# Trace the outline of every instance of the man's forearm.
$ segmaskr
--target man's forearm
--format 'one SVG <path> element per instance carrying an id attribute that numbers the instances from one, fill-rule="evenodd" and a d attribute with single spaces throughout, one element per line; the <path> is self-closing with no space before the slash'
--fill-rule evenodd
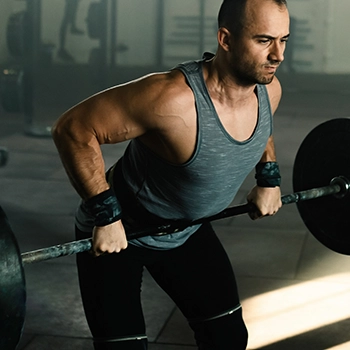
<path id="1" fill-rule="evenodd" d="M 273 136 L 270 136 L 267 143 L 265 150 L 259 162 L 261 163 L 268 162 L 275 162 L 277 158 L 276 157 L 275 148 L 274 143 Z"/>
<path id="2" fill-rule="evenodd" d="M 53 128 L 53 138 L 57 148 L 64 167 L 73 186 L 84 201 L 102 192 L 107 190 L 109 186 L 105 178 L 105 173 L 104 162 L 100 146 L 97 140 L 92 138 L 87 141 L 80 140 L 76 140 L 63 130 L 59 131 L 59 128 Z"/>

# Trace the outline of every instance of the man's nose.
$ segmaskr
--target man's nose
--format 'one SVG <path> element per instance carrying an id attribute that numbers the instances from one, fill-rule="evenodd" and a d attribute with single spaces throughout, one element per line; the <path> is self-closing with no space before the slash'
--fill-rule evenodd
<path id="1" fill-rule="evenodd" d="M 284 59 L 285 44 L 283 43 L 274 43 L 269 54 L 269 60 L 279 62 L 279 63 L 283 61 Z"/>

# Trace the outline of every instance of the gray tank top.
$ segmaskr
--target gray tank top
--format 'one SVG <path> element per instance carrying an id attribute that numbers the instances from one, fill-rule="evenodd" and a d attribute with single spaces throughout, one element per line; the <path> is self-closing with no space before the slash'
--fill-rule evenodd
<path id="1" fill-rule="evenodd" d="M 257 94 L 259 106 L 259 112 L 257 124 L 253 134 L 248 140 L 240 142 L 231 137 L 221 123 L 207 90 L 202 71 L 202 60 L 182 63 L 174 68 L 181 70 L 194 94 L 197 113 L 197 139 L 195 151 L 191 159 L 184 164 L 176 165 L 170 163 L 158 156 L 137 139 L 132 140 L 127 147 L 122 164 L 124 178 L 143 206 L 152 213 L 160 217 L 173 220 L 193 220 L 213 215 L 226 208 L 232 201 L 246 177 L 259 161 L 265 149 L 267 141 L 272 132 L 272 116 L 266 87 L 262 85 L 257 85 Z M 200 226 L 192 226 L 180 232 L 164 236 L 157 236 L 145 237 L 129 242 L 136 245 L 156 249 L 171 249 L 183 244 Z"/>

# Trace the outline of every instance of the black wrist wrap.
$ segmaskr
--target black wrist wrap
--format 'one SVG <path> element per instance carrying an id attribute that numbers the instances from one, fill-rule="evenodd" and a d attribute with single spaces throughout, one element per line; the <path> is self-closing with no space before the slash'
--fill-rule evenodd
<path id="1" fill-rule="evenodd" d="M 95 219 L 94 226 L 105 226 L 114 222 L 118 221 L 122 216 L 121 211 L 121 207 L 112 189 L 109 189 L 87 200 L 84 205 L 87 210 Z"/>
<path id="2" fill-rule="evenodd" d="M 257 185 L 260 187 L 273 187 L 280 186 L 281 182 L 281 177 L 278 164 L 277 162 L 267 162 L 263 163 L 258 163 L 256 166 L 256 172 L 255 177 L 257 181 Z"/>

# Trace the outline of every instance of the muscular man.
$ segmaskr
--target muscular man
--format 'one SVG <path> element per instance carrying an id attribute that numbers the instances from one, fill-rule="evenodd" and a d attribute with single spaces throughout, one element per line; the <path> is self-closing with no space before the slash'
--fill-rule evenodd
<path id="1" fill-rule="evenodd" d="M 151 75 L 104 91 L 89 98 L 66 112 L 58 121 L 53 130 L 53 136 L 70 180 L 82 199 L 76 218 L 77 238 L 93 237 L 92 254 L 84 253 L 77 256 L 81 292 L 86 315 L 93 336 L 95 349 L 148 349 L 140 298 L 142 271 L 145 266 L 155 280 L 171 297 L 188 320 L 199 349 L 221 350 L 246 349 L 247 332 L 243 319 L 234 274 L 228 258 L 210 224 L 192 226 L 180 232 L 164 236 L 149 236 L 127 242 L 125 229 L 158 225 L 173 220 L 192 220 L 212 215 L 224 209 L 231 202 L 248 173 L 256 166 L 257 183 L 248 196 L 248 200 L 256 204 L 257 210 L 249 214 L 253 219 L 275 214 L 281 205 L 279 184 L 280 178 L 276 160 L 272 135 L 272 116 L 280 102 L 281 88 L 275 74 L 282 60 L 289 31 L 289 17 L 285 0 L 224 0 L 219 13 L 218 48 L 215 55 L 207 54 L 200 60 L 181 64 L 169 71 Z M 121 142 L 131 140 L 122 158 L 105 174 L 104 164 L 100 144 Z"/>

